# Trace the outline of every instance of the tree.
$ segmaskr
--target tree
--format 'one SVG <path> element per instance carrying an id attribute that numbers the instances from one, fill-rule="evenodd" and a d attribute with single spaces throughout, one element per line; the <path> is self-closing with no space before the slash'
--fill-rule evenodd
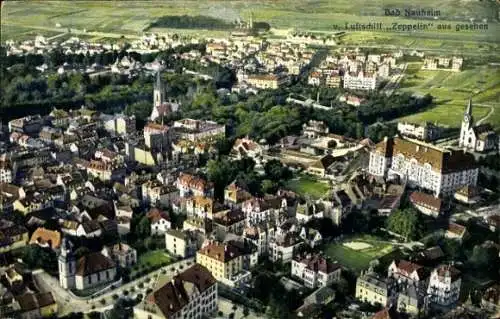
<path id="1" fill-rule="evenodd" d="M 423 236 L 424 230 L 424 223 L 419 213 L 412 209 L 405 209 L 403 210 L 398 210 L 390 215 L 387 221 L 387 227 L 389 230 L 402 236 L 407 240 L 415 240 Z"/>
<path id="2" fill-rule="evenodd" d="M 262 191 L 267 194 L 274 194 L 277 192 L 278 188 L 278 187 L 277 183 L 271 180 L 267 179 L 266 179 L 262 181 Z"/>
<path id="3" fill-rule="evenodd" d="M 494 270 L 498 267 L 499 261 L 498 254 L 498 250 L 492 245 L 488 246 L 482 245 L 476 245 L 473 249 L 471 257 L 469 259 L 470 264 L 476 269 L 485 271 Z"/>
<path id="4" fill-rule="evenodd" d="M 136 233 L 138 237 L 143 239 L 149 237 L 151 233 L 151 226 L 150 221 L 147 216 L 143 216 L 138 224 L 136 229 Z"/>
<path id="5" fill-rule="evenodd" d="M 236 172 L 234 165 L 228 160 L 224 158 L 221 158 L 216 160 L 209 160 L 207 164 L 207 174 L 208 180 L 214 183 L 214 197 L 219 200 L 223 199 L 225 187 L 234 179 Z"/>
<path id="6" fill-rule="evenodd" d="M 41 268 L 45 270 L 50 273 L 56 273 L 58 268 L 57 256 L 56 253 L 49 248 L 43 248 L 37 245 L 29 245 L 24 248 L 22 260 L 32 269 Z"/>

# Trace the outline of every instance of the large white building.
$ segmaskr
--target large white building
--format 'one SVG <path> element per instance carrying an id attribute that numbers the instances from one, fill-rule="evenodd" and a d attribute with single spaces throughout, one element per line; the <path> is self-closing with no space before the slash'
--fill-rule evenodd
<path id="1" fill-rule="evenodd" d="M 483 124 L 475 126 L 473 122 L 472 109 L 472 103 L 470 99 L 466 108 L 462 122 L 460 134 L 459 146 L 472 151 L 476 151 L 480 152 L 493 150 L 497 147 L 498 141 L 498 137 L 497 135 L 489 124 Z"/>
<path id="2" fill-rule="evenodd" d="M 167 318 L 171 319 L 190 318 L 196 319 L 209 318 L 216 314 L 217 310 L 217 281 L 207 269 L 199 264 L 195 264 L 169 281 L 160 288 L 149 295 L 138 305 L 134 309 L 134 318 L 143 319 L 158 319 Z"/>
<path id="3" fill-rule="evenodd" d="M 430 297 L 430 302 L 435 305 L 443 307 L 448 307 L 457 303 L 460 295 L 461 281 L 460 271 L 455 268 L 455 267 L 447 265 L 441 265 L 432 271 L 427 291 L 427 293 Z"/>
<path id="4" fill-rule="evenodd" d="M 320 256 L 308 256 L 305 258 L 297 257 L 292 260 L 291 272 L 292 276 L 298 278 L 303 281 L 305 286 L 309 288 L 324 287 L 329 285 L 336 281 L 340 280 L 341 271 L 341 267 L 339 264 L 331 262 Z"/>
<path id="5" fill-rule="evenodd" d="M 472 155 L 461 151 L 448 150 L 437 148 L 436 146 L 417 141 L 395 137 L 396 138 L 385 138 L 383 141 L 377 144 L 374 150 L 370 153 L 369 168 L 369 173 L 373 175 L 383 177 L 398 176 L 407 182 L 410 187 L 420 187 L 431 191 L 437 196 L 440 194 L 451 194 L 464 186 L 473 186 L 477 184 L 479 170 Z"/>
<path id="6" fill-rule="evenodd" d="M 403 122 L 398 122 L 397 129 L 400 134 L 411 138 L 415 138 L 424 141 L 430 141 L 439 138 L 440 134 L 440 129 L 435 125 L 431 123 L 426 122 L 421 125 L 413 123 Z"/>
<path id="7" fill-rule="evenodd" d="M 360 90 L 375 90 L 379 83 L 378 78 L 376 74 L 366 74 L 363 72 L 355 73 L 351 73 L 347 72 L 344 76 L 344 82 L 343 86 L 345 89 Z"/>

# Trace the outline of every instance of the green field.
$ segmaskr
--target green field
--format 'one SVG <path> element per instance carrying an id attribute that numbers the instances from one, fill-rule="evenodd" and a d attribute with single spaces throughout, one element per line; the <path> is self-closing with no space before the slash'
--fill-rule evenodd
<path id="1" fill-rule="evenodd" d="M 362 0 L 345 0 L 231 1 L 214 0 L 186 1 L 175 0 L 167 1 L 150 0 L 110 1 L 80 1 L 72 3 L 68 1 L 13 1 L 7 0 L 3 7 L 1 16 L 2 30 L 2 39 L 21 39 L 29 37 L 29 29 L 34 30 L 39 33 L 56 32 L 70 28 L 77 32 L 96 32 L 107 33 L 109 37 L 117 37 L 121 35 L 138 36 L 154 21 L 160 17 L 171 15 L 205 15 L 233 22 L 238 19 L 248 20 L 252 12 L 255 20 L 269 22 L 273 28 L 324 31 L 333 31 L 333 24 L 342 25 L 346 22 L 357 23 L 382 22 L 388 26 L 395 22 L 406 24 L 430 21 L 396 17 L 385 16 L 384 8 L 409 8 L 408 2 L 403 0 L 368 1 Z M 381 33 L 374 42 L 400 45 L 404 43 L 418 47 L 432 47 L 445 48 L 449 46 L 464 49 L 468 46 L 475 51 L 480 51 L 477 42 L 499 43 L 500 28 L 495 13 L 499 7 L 492 1 L 468 1 L 444 0 L 437 3 L 432 0 L 420 0 L 419 7 L 441 11 L 441 16 L 434 22 L 455 24 L 473 18 L 477 21 L 489 20 L 488 30 L 471 32 L 443 31 L 435 31 L 392 33 Z M 346 37 L 344 41 L 348 43 L 355 43 L 365 37 L 370 37 L 370 33 L 362 32 L 354 32 Z M 181 33 L 190 31 L 184 30 L 174 30 Z M 156 29 L 152 31 L 174 31 L 168 30 Z M 417 41 L 421 37 L 425 40 Z"/>
<path id="2" fill-rule="evenodd" d="M 134 267 L 134 271 L 136 270 L 141 270 L 145 268 L 151 268 L 156 269 L 165 264 L 173 262 L 173 258 L 163 250 L 157 250 L 149 251 L 139 256 L 137 263 Z M 134 275 L 133 271 L 132 275 Z"/>
<path id="3" fill-rule="evenodd" d="M 344 266 L 352 269 L 356 271 L 360 271 L 368 268 L 370 261 L 379 258 L 392 252 L 394 248 L 392 244 L 378 242 L 378 238 L 366 235 L 359 236 L 347 239 L 340 243 L 329 244 L 325 249 L 325 253 L 333 260 L 337 261 Z M 347 243 L 350 242 L 357 242 L 369 244 L 372 246 L 359 250 L 355 250 L 343 245 L 343 243 Z"/>
<path id="4" fill-rule="evenodd" d="M 298 178 L 291 180 L 287 182 L 286 187 L 302 196 L 308 197 L 309 196 L 315 199 L 321 198 L 325 196 L 329 193 L 330 187 L 328 183 L 320 182 L 316 178 L 307 175 L 303 175 Z"/>
<path id="5" fill-rule="evenodd" d="M 401 85 L 402 90 L 422 94 L 430 93 L 434 98 L 435 106 L 423 112 L 419 113 L 403 118 L 405 120 L 413 122 L 428 121 L 435 122 L 447 126 L 456 127 L 460 125 L 467 100 L 471 97 L 475 106 L 473 110 L 476 121 L 486 116 L 493 107 L 494 111 L 486 121 L 500 128 L 500 67 L 488 66 L 472 67 L 461 72 L 435 71 L 421 70 L 421 63 L 410 63 L 405 77 Z"/>

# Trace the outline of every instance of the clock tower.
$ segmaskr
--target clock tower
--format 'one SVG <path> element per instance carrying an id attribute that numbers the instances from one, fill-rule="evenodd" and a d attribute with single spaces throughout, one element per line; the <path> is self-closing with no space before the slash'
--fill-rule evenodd
<path id="1" fill-rule="evenodd" d="M 472 103 L 471 99 L 469 99 L 468 104 L 466 108 L 462 122 L 460 134 L 459 146 L 462 147 L 467 147 L 468 145 L 468 137 L 472 129 L 473 125 L 472 107 Z"/>

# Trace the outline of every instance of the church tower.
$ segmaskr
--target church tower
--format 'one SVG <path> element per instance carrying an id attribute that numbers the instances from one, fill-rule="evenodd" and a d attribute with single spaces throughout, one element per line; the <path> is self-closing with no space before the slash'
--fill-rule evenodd
<path id="1" fill-rule="evenodd" d="M 468 147 L 468 139 L 469 133 L 471 130 L 473 126 L 472 105 L 472 101 L 473 100 L 469 99 L 468 104 L 466 108 L 462 122 L 460 134 L 459 145 L 461 147 Z"/>
<path id="2" fill-rule="evenodd" d="M 60 286 L 65 289 L 71 289 L 75 287 L 75 283 L 76 261 L 72 251 L 72 244 L 68 239 L 64 238 L 63 239 L 58 259 L 59 273 L 59 278 Z"/>
<path id="3" fill-rule="evenodd" d="M 165 90 L 163 86 L 163 84 L 160 77 L 160 72 L 158 71 L 153 93 L 154 97 L 154 108 L 155 108 L 165 103 Z"/>

